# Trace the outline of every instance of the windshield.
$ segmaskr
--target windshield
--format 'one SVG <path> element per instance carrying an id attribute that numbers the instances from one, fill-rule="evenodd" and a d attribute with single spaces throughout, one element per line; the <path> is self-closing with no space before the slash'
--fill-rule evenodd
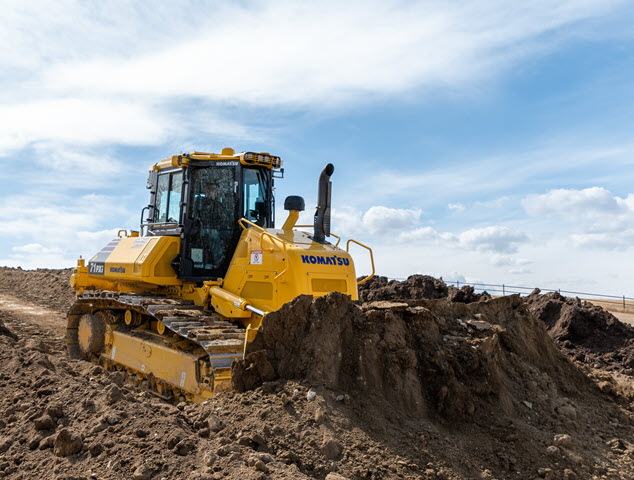
<path id="1" fill-rule="evenodd" d="M 185 255 L 191 263 L 192 273 L 197 276 L 210 277 L 214 276 L 218 277 L 224 274 L 233 254 L 231 246 L 235 243 L 234 238 L 239 232 L 236 209 L 237 203 L 238 185 L 236 181 L 235 168 L 231 167 L 217 167 L 198 168 L 191 175 L 191 207 L 188 214 L 190 226 L 189 235 Z"/>

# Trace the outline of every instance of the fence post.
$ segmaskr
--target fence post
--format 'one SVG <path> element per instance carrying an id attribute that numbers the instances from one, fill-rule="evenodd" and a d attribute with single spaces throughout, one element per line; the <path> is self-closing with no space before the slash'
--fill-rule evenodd
<path id="1" fill-rule="evenodd" d="M 458 290 L 460 288 L 459 285 L 460 282 L 458 281 L 456 281 L 457 286 Z"/>
<path id="2" fill-rule="evenodd" d="M 623 307 L 625 311 L 626 307 L 625 295 L 623 295 Z"/>
<path id="3" fill-rule="evenodd" d="M 503 286 L 503 296 L 505 296 L 505 286 L 503 283 L 502 288 Z"/>

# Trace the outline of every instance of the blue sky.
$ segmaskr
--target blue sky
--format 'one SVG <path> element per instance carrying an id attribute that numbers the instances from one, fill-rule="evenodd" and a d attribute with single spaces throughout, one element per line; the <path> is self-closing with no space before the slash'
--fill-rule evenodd
<path id="1" fill-rule="evenodd" d="M 634 241 L 634 34 L 634 6 L 627 2 L 594 0 L 517 2 L 485 1 L 451 2 L 213 2 L 27 2 L 7 2 L 0 25 L 0 174 L 4 184 L 0 192 L 0 264 L 27 268 L 72 266 L 79 255 L 90 257 L 121 228 L 135 228 L 148 197 L 144 184 L 148 166 L 170 154 L 195 150 L 218 152 L 222 147 L 269 152 L 282 157 L 287 178 L 277 183 L 278 205 L 289 194 L 302 194 L 307 202 L 306 222 L 314 211 L 317 175 L 325 163 L 333 162 L 333 231 L 373 246 L 378 272 L 394 278 L 422 272 L 459 281 L 511 284 L 634 296 L 632 249 Z M 366 253 L 354 251 L 359 274 L 368 272 Z"/>

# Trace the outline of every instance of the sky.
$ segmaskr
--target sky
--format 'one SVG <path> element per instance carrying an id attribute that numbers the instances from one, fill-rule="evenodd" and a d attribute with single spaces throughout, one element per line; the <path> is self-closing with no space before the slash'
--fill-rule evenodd
<path id="1" fill-rule="evenodd" d="M 286 177 L 276 182 L 277 205 L 288 195 L 303 195 L 308 206 L 302 221 L 312 223 L 320 170 L 333 162 L 333 233 L 371 245 L 378 274 L 400 279 L 416 273 L 441 276 L 447 281 L 527 286 L 634 297 L 634 29 L 634 3 L 605 0 L 466 1 L 230 2 L 95 2 L 85 1 L 27 2 L 7 0 L 0 18 L 0 215 L 0 265 L 57 268 L 74 266 L 78 257 L 90 258 L 121 229 L 138 229 L 142 207 L 148 204 L 147 171 L 152 164 L 175 153 L 195 151 L 219 152 L 225 146 L 240 151 L 264 151 L 282 157 Z M 353 248 L 358 275 L 370 273 L 368 252 Z M 285 212 L 279 209 L 276 222 L 283 223 Z"/>

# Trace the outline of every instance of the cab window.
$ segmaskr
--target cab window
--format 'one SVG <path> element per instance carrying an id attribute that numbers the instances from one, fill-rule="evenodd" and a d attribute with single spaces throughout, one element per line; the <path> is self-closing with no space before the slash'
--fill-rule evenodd
<path id="1" fill-rule="evenodd" d="M 257 225 L 264 227 L 268 226 L 269 209 L 268 194 L 268 184 L 265 172 L 261 169 L 245 168 L 243 174 L 243 217 Z"/>
<path id="2" fill-rule="evenodd" d="M 236 220 L 237 210 L 238 184 L 235 178 L 235 167 L 218 167 L 214 166 L 197 169 L 193 172 L 190 180 L 191 188 L 191 207 L 189 211 L 189 222 L 191 226 L 186 247 L 184 249 L 184 256 L 191 262 L 193 275 L 203 277 L 220 277 L 224 275 L 231 259 L 237 238 L 241 232 Z"/>
<path id="3" fill-rule="evenodd" d="M 154 223 L 179 223 L 182 185 L 182 172 L 176 172 L 174 173 L 162 174 L 158 177 L 156 197 L 156 205 Z"/>

